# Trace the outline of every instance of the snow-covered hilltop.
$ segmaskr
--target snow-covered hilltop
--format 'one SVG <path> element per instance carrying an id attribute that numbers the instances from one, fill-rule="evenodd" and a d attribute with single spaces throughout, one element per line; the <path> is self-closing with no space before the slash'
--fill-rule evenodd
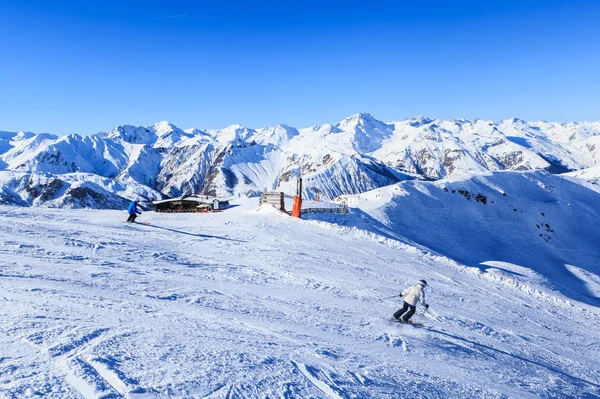
<path id="1" fill-rule="evenodd" d="M 150 199 L 194 193 L 228 196 L 243 195 L 250 191 L 280 190 L 293 193 L 297 176 L 304 177 L 305 197 L 335 198 L 345 194 L 356 194 L 413 178 L 435 179 L 476 174 L 488 171 L 546 169 L 554 173 L 576 171 L 600 165 L 600 122 L 565 123 L 531 122 L 515 119 L 498 122 L 457 120 L 445 121 L 419 117 L 397 122 L 382 122 L 362 112 L 337 123 L 298 129 L 283 125 L 257 129 L 251 129 L 236 125 L 220 130 L 181 129 L 167 122 L 161 122 L 149 127 L 121 126 L 110 132 L 86 136 L 0 132 L 0 203 L 54 206 L 95 207 L 104 196 L 107 208 L 120 202 L 118 198 L 140 197 Z M 52 179 L 54 189 L 32 187 L 44 179 Z M 74 189 L 77 195 L 74 199 L 71 193 Z"/>

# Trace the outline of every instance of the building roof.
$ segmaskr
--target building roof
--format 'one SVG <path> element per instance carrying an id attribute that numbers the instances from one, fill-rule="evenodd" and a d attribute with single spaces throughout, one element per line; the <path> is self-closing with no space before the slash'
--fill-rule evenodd
<path id="1" fill-rule="evenodd" d="M 220 202 L 226 202 L 230 200 L 226 199 L 221 199 L 216 197 L 200 195 L 187 195 L 189 196 L 184 196 L 173 198 L 157 201 L 151 202 L 155 205 L 162 204 L 171 202 L 184 201 L 196 202 L 200 204 L 213 204 L 214 200 L 218 200 Z"/>

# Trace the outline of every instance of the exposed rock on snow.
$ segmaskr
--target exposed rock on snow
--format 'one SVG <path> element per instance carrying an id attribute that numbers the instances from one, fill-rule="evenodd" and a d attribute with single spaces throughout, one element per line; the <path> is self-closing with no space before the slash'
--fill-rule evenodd
<path id="1" fill-rule="evenodd" d="M 30 173 L 6 171 L 0 171 L 0 203 L 5 205 L 59 207 L 75 208 L 112 209 L 124 209 L 130 199 L 137 199 L 144 203 L 148 203 L 153 200 L 162 199 L 162 194 L 134 181 L 118 181 L 92 174 L 79 173 L 58 175 L 54 175 L 34 172 Z"/>

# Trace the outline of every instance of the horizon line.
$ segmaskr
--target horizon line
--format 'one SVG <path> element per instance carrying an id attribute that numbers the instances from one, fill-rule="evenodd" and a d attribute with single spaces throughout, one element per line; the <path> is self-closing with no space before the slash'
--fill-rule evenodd
<path id="1" fill-rule="evenodd" d="M 0 134 L 5 133 L 11 134 L 28 133 L 38 135 L 47 134 L 57 136 L 67 136 L 71 135 L 88 136 L 97 134 L 108 133 L 120 127 L 127 126 L 150 128 L 162 123 L 166 123 L 183 131 L 193 130 L 204 131 L 215 131 L 224 130 L 236 126 L 250 130 L 255 130 L 281 126 L 291 127 L 297 130 L 309 129 L 314 127 L 328 125 L 334 126 L 346 120 L 359 115 L 364 116 L 369 116 L 375 120 L 386 124 L 390 124 L 418 119 L 426 119 L 432 122 L 439 121 L 463 121 L 467 123 L 473 123 L 479 121 L 490 122 L 496 124 L 506 121 L 512 120 L 514 121 L 518 120 L 528 124 L 539 123 L 561 124 L 562 125 L 567 124 L 600 123 L 600 119 L 596 120 L 555 121 L 541 119 L 528 121 L 522 118 L 516 117 L 497 120 L 481 118 L 470 119 L 464 118 L 455 118 L 451 119 L 433 118 L 421 115 L 409 117 L 402 119 L 381 120 L 374 117 L 368 112 L 359 112 L 350 115 L 337 122 L 331 123 L 328 122 L 315 124 L 304 127 L 297 127 L 291 126 L 285 123 L 281 123 L 274 125 L 266 125 L 258 127 L 253 127 L 245 126 L 239 123 L 235 123 L 219 128 L 195 128 L 197 127 L 182 128 L 167 120 L 158 121 L 148 125 L 140 124 L 139 125 L 127 123 L 117 125 L 111 130 L 105 131 L 101 130 L 94 133 L 79 133 L 75 132 L 67 133 L 35 132 L 27 130 L 10 131 L 6 130 L 0 130 Z"/>

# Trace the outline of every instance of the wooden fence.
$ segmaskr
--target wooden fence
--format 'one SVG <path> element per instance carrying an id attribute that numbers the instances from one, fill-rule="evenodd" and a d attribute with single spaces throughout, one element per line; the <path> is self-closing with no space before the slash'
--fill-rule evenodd
<path id="1" fill-rule="evenodd" d="M 301 209 L 301 214 L 318 213 L 330 213 L 345 214 L 349 213 L 347 207 L 343 207 L 341 208 L 305 208 Z M 286 213 L 291 214 L 291 211 Z"/>
<path id="2" fill-rule="evenodd" d="M 284 212 L 285 210 L 284 192 L 266 192 L 261 195 L 259 202 L 259 205 L 266 203 L 273 205 Z"/>
<path id="3" fill-rule="evenodd" d="M 348 212 L 347 208 L 343 207 L 345 208 L 305 208 L 301 210 L 301 214 L 314 213 L 333 213 L 344 214 L 348 213 Z"/>
<path id="4" fill-rule="evenodd" d="M 291 211 L 286 211 L 285 206 L 285 196 L 283 192 L 266 192 L 261 195 L 259 202 L 259 205 L 270 204 L 287 213 L 291 215 Z M 315 207 L 301 209 L 301 214 L 318 213 L 327 213 L 348 214 L 348 209 L 345 204 L 341 207 L 333 207 L 313 208 Z"/>

